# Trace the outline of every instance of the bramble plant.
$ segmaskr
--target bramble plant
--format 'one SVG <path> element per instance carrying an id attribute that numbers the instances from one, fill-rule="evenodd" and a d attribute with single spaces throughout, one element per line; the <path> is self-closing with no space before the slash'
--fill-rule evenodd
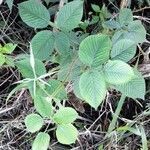
<path id="1" fill-rule="evenodd" d="M 13 61 L 13 59 L 7 55 L 10 54 L 13 52 L 17 45 L 16 44 L 8 43 L 3 46 L 0 44 L 0 66 L 4 65 L 5 63 L 10 66 L 14 66 Z"/>
<path id="2" fill-rule="evenodd" d="M 134 99 L 139 98 L 144 99 L 145 91 L 145 81 L 141 74 L 136 67 L 132 67 L 127 63 L 135 56 L 138 43 L 142 43 L 146 38 L 146 31 L 140 20 L 133 20 L 132 10 L 126 8 L 121 10 L 116 18 L 105 21 L 109 17 L 100 16 L 103 21 L 102 25 L 105 30 L 103 30 L 103 34 L 99 33 L 95 35 L 82 34 L 81 36 L 77 36 L 73 30 L 78 27 L 81 22 L 83 11 L 83 1 L 78 0 L 67 3 L 60 9 L 54 22 L 50 22 L 50 15 L 47 9 L 40 1 L 30 0 L 18 4 L 20 16 L 26 25 L 36 29 L 42 29 L 50 26 L 49 28 L 38 32 L 32 39 L 30 43 L 30 56 L 25 56 L 16 60 L 15 59 L 15 64 L 22 75 L 24 79 L 18 82 L 18 86 L 11 94 L 22 87 L 29 89 L 29 90 L 34 102 L 34 106 L 37 112 L 36 114 L 29 114 L 25 119 L 25 124 L 28 131 L 32 133 L 40 130 L 44 124 L 44 119 L 49 119 L 52 123 L 56 124 L 56 136 L 59 142 L 63 144 L 74 144 L 78 136 L 77 128 L 73 125 L 74 121 L 79 117 L 75 109 L 65 106 L 63 102 L 67 100 L 67 93 L 64 86 L 69 82 L 72 83 L 73 93 L 79 98 L 87 103 L 94 108 L 97 109 L 104 100 L 107 92 L 111 88 L 121 92 L 126 97 L 130 97 Z M 44 132 L 38 132 L 31 149 L 36 150 L 40 147 L 41 150 L 45 150 L 49 147 L 50 138 L 49 134 Z M 52 69 L 47 72 L 44 62 L 58 63 L 58 66 Z M 110 126 L 109 131 L 110 133 L 113 129 L 117 119 L 113 119 L 113 126 Z M 101 14 L 101 9 L 93 5 L 93 9 Z"/>

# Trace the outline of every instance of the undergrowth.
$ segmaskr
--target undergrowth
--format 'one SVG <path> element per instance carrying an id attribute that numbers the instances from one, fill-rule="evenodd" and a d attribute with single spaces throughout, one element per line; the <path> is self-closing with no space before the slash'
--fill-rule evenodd
<path id="1" fill-rule="evenodd" d="M 1 140 L 0 149 L 31 149 L 35 150 L 60 149 L 120 149 L 138 149 L 147 150 L 150 148 L 149 143 L 150 134 L 149 129 L 149 117 L 150 113 L 149 106 L 149 55 L 150 51 L 149 44 L 149 34 L 146 30 L 149 23 L 149 17 L 139 16 L 135 13 L 149 9 L 149 0 L 137 5 L 141 7 L 144 3 L 147 7 L 131 10 L 132 5 L 131 1 L 121 1 L 119 8 L 116 1 L 109 1 L 100 5 L 93 2 L 89 3 L 86 1 L 76 0 L 67 2 L 62 0 L 60 2 L 56 0 L 53 1 L 49 0 L 42 1 L 34 0 L 29 0 L 21 2 L 15 2 L 7 0 L 2 3 L 1 8 L 0 30 L 1 34 L 0 57 L 0 65 L 1 69 L 0 78 L 1 84 L 0 97 L 1 115 L 0 128 Z M 18 17 L 13 16 L 15 12 L 18 13 Z M 90 11 L 85 9 L 90 7 Z"/>

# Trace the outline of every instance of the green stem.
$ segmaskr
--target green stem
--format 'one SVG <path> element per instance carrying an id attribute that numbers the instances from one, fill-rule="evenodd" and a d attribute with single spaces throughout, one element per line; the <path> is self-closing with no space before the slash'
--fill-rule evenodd
<path id="1" fill-rule="evenodd" d="M 56 24 L 50 21 L 49 20 L 49 25 L 54 28 L 57 29 L 59 29 Z"/>
<path id="2" fill-rule="evenodd" d="M 142 125 L 140 125 L 141 135 L 142 145 L 142 149 L 144 150 L 148 150 L 148 143 L 145 131 Z"/>
<path id="3" fill-rule="evenodd" d="M 113 118 L 110 124 L 108 129 L 108 133 L 112 132 L 114 130 L 117 120 L 122 108 L 124 102 L 126 97 L 123 93 L 122 95 L 119 102 L 116 110 L 114 114 L 113 113 Z"/>

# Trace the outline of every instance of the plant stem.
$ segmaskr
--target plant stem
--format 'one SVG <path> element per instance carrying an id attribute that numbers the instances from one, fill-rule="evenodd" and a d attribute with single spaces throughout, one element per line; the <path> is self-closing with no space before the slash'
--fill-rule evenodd
<path id="1" fill-rule="evenodd" d="M 119 102 L 116 110 L 114 114 L 113 113 L 113 118 L 110 124 L 108 129 L 108 133 L 112 132 L 114 130 L 117 120 L 122 108 L 124 102 L 126 97 L 123 93 L 122 95 Z"/>
<path id="2" fill-rule="evenodd" d="M 148 150 L 148 143 L 145 131 L 142 125 L 140 125 L 141 136 L 142 144 L 142 149 L 144 150 Z"/>
<path id="3" fill-rule="evenodd" d="M 50 21 L 49 20 L 49 25 L 54 28 L 57 29 L 58 29 L 57 25 L 54 23 Z"/>

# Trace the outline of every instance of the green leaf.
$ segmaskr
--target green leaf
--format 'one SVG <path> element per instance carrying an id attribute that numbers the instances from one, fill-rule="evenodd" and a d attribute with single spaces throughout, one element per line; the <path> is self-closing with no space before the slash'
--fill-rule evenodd
<path id="1" fill-rule="evenodd" d="M 98 21 L 99 23 L 100 17 L 98 16 L 92 16 L 92 20 L 88 23 L 87 21 L 86 23 L 88 24 L 84 24 L 87 25 L 86 27 L 85 25 L 85 29 L 83 30 L 86 30 L 87 26 L 89 25 L 96 24 Z"/>
<path id="2" fill-rule="evenodd" d="M 60 142 L 62 144 L 67 144 L 67 145 L 75 143 L 76 139 L 77 139 L 78 133 L 77 129 L 71 124 L 61 124 L 63 125 L 58 125 L 56 132 L 56 135 L 59 143 Z"/>
<path id="3" fill-rule="evenodd" d="M 80 60 L 76 59 L 78 60 L 72 60 L 75 62 L 71 62 L 61 67 L 58 73 L 58 79 L 62 81 L 66 80 L 64 81 L 70 81 L 74 80 L 80 76 L 82 72 L 82 68 L 83 66 L 81 64 Z"/>
<path id="4" fill-rule="evenodd" d="M 34 141 L 32 146 L 32 150 L 40 150 L 38 149 L 43 150 L 47 150 L 49 146 L 50 138 L 50 137 L 47 133 L 39 132 Z"/>
<path id="5" fill-rule="evenodd" d="M 71 51 L 67 51 L 69 52 L 64 52 L 60 54 L 59 53 L 56 55 L 54 55 L 51 57 L 53 62 L 55 62 L 59 64 L 60 68 L 66 68 L 64 67 L 68 65 L 67 64 L 71 63 L 72 59 L 71 53 L 73 52 Z"/>
<path id="6" fill-rule="evenodd" d="M 82 62 L 87 65 L 92 66 L 90 65 L 94 66 L 98 66 L 104 63 L 109 59 L 109 55 L 111 47 L 112 46 L 110 38 L 106 35 L 92 35 L 88 37 L 83 40 L 80 45 L 79 50 L 79 57 Z"/>
<path id="7" fill-rule="evenodd" d="M 109 12 L 107 7 L 104 3 L 101 9 L 101 12 L 100 17 L 104 18 L 105 19 L 113 17 L 112 16 L 110 12 Z M 102 18 L 102 20 L 103 20 L 103 19 Z"/>
<path id="8" fill-rule="evenodd" d="M 32 68 L 30 64 L 30 62 L 29 58 L 25 58 L 27 59 L 23 59 L 16 62 L 16 65 L 23 76 L 23 77 L 28 78 L 34 78 L 34 74 Z M 36 59 L 35 60 L 35 65 L 36 63 L 35 67 L 35 71 L 37 76 L 40 76 L 46 73 L 46 70 L 44 65 L 40 60 Z"/>
<path id="9" fill-rule="evenodd" d="M 48 81 L 48 84 L 51 86 L 46 85 L 46 89 L 47 93 L 58 100 L 62 100 L 67 99 L 67 93 L 66 93 L 64 85 L 58 80 L 56 80 L 52 79 Z"/>
<path id="10" fill-rule="evenodd" d="M 112 61 L 110 60 L 104 67 L 104 76 L 106 80 L 107 83 L 108 81 L 108 83 L 116 85 L 117 84 L 122 84 L 127 82 L 131 80 L 131 79 L 134 75 L 133 69 L 126 63 L 122 61 L 118 60 L 114 60 Z"/>
<path id="11" fill-rule="evenodd" d="M 73 91 L 76 97 L 77 97 L 82 100 L 83 98 L 80 91 L 79 84 L 80 78 L 73 81 Z"/>
<path id="12" fill-rule="evenodd" d="M 72 58 L 71 54 L 72 56 L 72 51 L 67 51 L 69 52 L 64 52 L 60 54 L 59 52 L 58 54 L 54 56 L 55 55 L 51 56 L 55 59 L 53 60 L 57 62 L 58 64 L 59 62 L 60 67 L 62 67 L 66 65 L 72 62 Z M 64 65 L 64 64 L 65 64 L 65 65 Z"/>
<path id="13" fill-rule="evenodd" d="M 144 42 L 146 38 L 146 31 L 144 27 L 141 22 L 142 21 L 137 20 L 135 21 L 130 22 L 128 26 L 127 25 L 126 30 L 121 30 L 116 32 L 114 35 L 112 39 L 113 43 L 122 39 L 128 39 L 134 41 L 136 44 Z"/>
<path id="14" fill-rule="evenodd" d="M 64 54 L 68 53 L 70 45 L 69 37 L 64 33 L 62 32 L 56 32 L 55 34 L 54 32 L 55 40 L 55 46 L 59 53 Z"/>
<path id="15" fill-rule="evenodd" d="M 0 29 L 3 29 L 5 25 L 5 22 L 0 20 Z"/>
<path id="16" fill-rule="evenodd" d="M 7 54 L 11 54 L 14 50 L 16 48 L 17 44 L 8 43 L 4 45 L 5 46 L 0 49 L 2 49 L 1 52 Z"/>
<path id="17" fill-rule="evenodd" d="M 75 28 L 77 27 L 80 22 L 82 18 L 83 10 L 83 2 L 79 0 L 75 1 L 73 1 L 68 3 L 63 7 L 62 7 L 58 13 L 58 15 L 56 19 L 56 23 L 57 25 L 61 30 L 70 31 Z"/>
<path id="18" fill-rule="evenodd" d="M 135 56 L 136 52 L 136 46 L 135 42 L 127 39 L 125 39 L 118 41 L 115 45 L 114 43 L 111 53 L 111 58 L 114 60 L 121 60 L 125 62 L 127 62 Z"/>
<path id="19" fill-rule="evenodd" d="M 131 9 L 125 8 L 124 8 L 120 10 L 119 17 L 119 21 L 121 25 L 127 25 L 131 22 L 133 21 L 133 15 Z"/>
<path id="20" fill-rule="evenodd" d="M 40 2 L 35 0 L 29 0 L 24 2 L 23 2 L 19 4 L 19 12 L 20 16 L 25 23 L 29 26 L 33 27 L 34 28 L 43 28 L 47 27 L 49 23 L 50 17 L 49 13 L 45 6 Z"/>
<path id="21" fill-rule="evenodd" d="M 52 104 L 49 98 L 48 100 L 48 97 L 45 97 L 41 95 L 43 94 L 37 94 L 35 98 L 34 96 L 34 106 L 37 112 L 42 116 L 47 118 L 51 118 L 52 114 L 53 116 L 53 111 Z"/>
<path id="22" fill-rule="evenodd" d="M 120 29 L 121 27 L 120 23 L 114 20 L 109 20 L 104 22 L 104 27 L 106 27 L 110 29 Z"/>
<path id="23" fill-rule="evenodd" d="M 96 12 L 101 12 L 100 7 L 97 5 L 93 4 L 91 5 L 93 10 Z"/>
<path id="24" fill-rule="evenodd" d="M 117 31 L 116 31 L 112 38 L 112 43 L 114 44 L 118 42 L 119 40 L 126 39 L 125 37 L 124 39 L 124 35 L 125 31 L 121 30 Z"/>
<path id="25" fill-rule="evenodd" d="M 134 75 L 130 81 L 124 84 L 116 85 L 115 88 L 125 95 L 134 99 L 139 98 L 144 99 L 145 93 L 146 95 L 146 91 L 145 87 L 146 89 L 145 81 L 141 74 L 141 73 L 136 70 L 134 70 L 135 75 Z"/>
<path id="26" fill-rule="evenodd" d="M 91 71 L 93 72 L 86 71 L 88 72 L 83 73 L 80 78 L 79 85 L 80 91 L 83 98 L 83 99 L 93 107 L 96 109 L 97 109 L 97 108 L 104 99 L 106 94 L 106 86 L 105 81 L 103 76 L 100 72 L 96 71 Z"/>
<path id="27" fill-rule="evenodd" d="M 141 22 L 142 21 L 137 20 L 136 21 L 130 22 L 128 26 L 128 31 L 129 32 L 125 33 L 124 38 L 133 40 L 134 41 L 137 43 L 141 43 L 145 41 L 146 37 L 146 31 L 144 27 Z"/>
<path id="28" fill-rule="evenodd" d="M 2 66 L 5 62 L 6 60 L 5 55 L 4 55 L 0 53 L 0 66 Z"/>
<path id="29" fill-rule="evenodd" d="M 31 114 L 27 116 L 26 116 L 25 120 L 25 124 L 27 128 L 27 130 L 33 133 L 39 130 L 40 130 L 44 123 L 43 119 L 38 115 L 36 114 Z"/>
<path id="30" fill-rule="evenodd" d="M 13 4 L 13 0 L 6 0 L 6 2 L 10 10 L 11 12 L 12 10 Z"/>
<path id="31" fill-rule="evenodd" d="M 122 126 L 118 128 L 117 127 L 117 131 L 126 131 L 124 132 L 129 131 L 135 134 L 136 135 L 141 136 L 141 133 L 138 126 L 132 127 L 129 126 L 131 125 L 124 125 L 126 126 Z"/>
<path id="32" fill-rule="evenodd" d="M 31 44 L 33 52 L 35 58 L 42 60 L 46 60 L 51 54 L 53 50 L 54 46 L 54 37 L 52 32 L 47 30 L 45 30 L 40 32 L 39 32 L 35 35 L 31 41 Z"/>
<path id="33" fill-rule="evenodd" d="M 42 97 L 40 98 L 36 98 L 34 101 L 34 105 L 37 111 L 38 112 L 40 112 L 38 113 L 44 117 L 51 118 L 51 117 L 53 114 L 53 109 L 51 99 L 50 99 L 47 97 Z"/>
<path id="34" fill-rule="evenodd" d="M 70 107 L 63 107 L 65 108 L 60 108 L 54 115 L 53 117 L 54 121 L 58 124 L 68 124 L 73 122 L 77 119 L 78 115 L 79 114 L 75 111 L 76 110 Z"/>
<path id="35" fill-rule="evenodd" d="M 50 6 L 48 9 L 48 10 L 50 14 L 50 16 L 54 16 L 58 11 L 59 9 L 58 5 L 52 5 L 54 6 Z M 55 0 L 58 2 L 59 2 L 59 0 Z M 54 25 L 55 27 L 55 24 Z M 57 26 L 56 25 L 56 27 L 57 27 Z"/>
<path id="36" fill-rule="evenodd" d="M 6 59 L 5 62 L 8 66 L 16 68 L 15 67 L 14 61 L 13 57 L 9 56 L 6 56 L 5 59 Z"/>

